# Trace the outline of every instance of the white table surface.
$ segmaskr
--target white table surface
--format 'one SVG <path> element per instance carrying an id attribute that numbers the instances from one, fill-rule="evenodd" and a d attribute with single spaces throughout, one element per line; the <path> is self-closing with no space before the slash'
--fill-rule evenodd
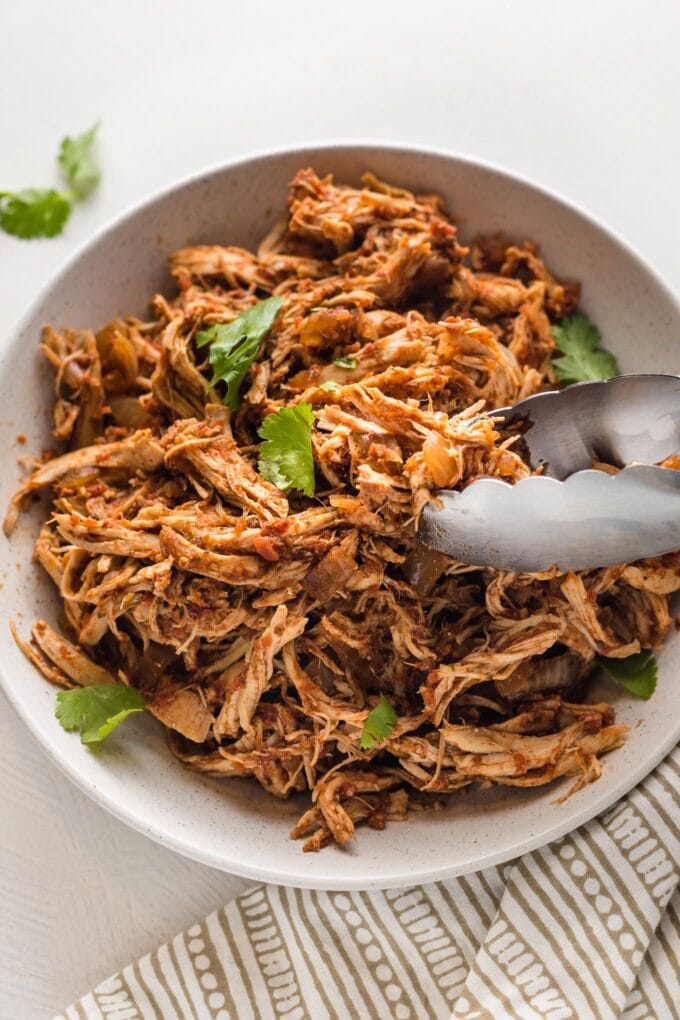
<path id="1" fill-rule="evenodd" d="M 338 3 L 282 2 L 70 0 L 60 4 L 25 0 L 3 6 L 0 38 L 0 189 L 50 184 L 55 180 L 53 158 L 60 137 L 102 120 L 100 154 L 105 177 L 96 196 L 76 210 L 62 238 L 24 243 L 0 234 L 0 346 L 38 288 L 76 247 L 117 212 L 178 178 L 241 153 L 294 143 L 343 138 L 398 140 L 450 148 L 505 165 L 567 195 L 619 231 L 676 287 L 680 287 L 680 135 L 678 124 L 680 8 L 674 0 L 573 0 L 569 6 L 537 0 L 484 2 Z M 56 771 L 0 695 L 0 1018 L 14 1020 L 49 1017 L 105 976 L 197 919 L 244 887 L 242 880 L 185 860 L 134 833 L 89 800 Z"/>

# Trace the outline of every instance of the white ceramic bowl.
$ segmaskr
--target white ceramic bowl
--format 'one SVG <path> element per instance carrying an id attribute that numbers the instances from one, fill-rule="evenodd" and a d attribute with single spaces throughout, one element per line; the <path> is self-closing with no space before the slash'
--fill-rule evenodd
<path id="1" fill-rule="evenodd" d="M 680 636 L 673 636 L 660 654 L 660 684 L 651 702 L 634 701 L 603 679 L 599 692 L 616 704 L 619 719 L 634 726 L 624 747 L 605 757 L 603 778 L 557 806 L 555 786 L 529 791 L 496 789 L 456 796 L 446 811 L 419 813 L 380 832 L 361 827 L 352 846 L 303 855 L 300 843 L 287 839 L 301 803 L 281 803 L 264 794 L 253 781 L 217 781 L 186 771 L 169 755 L 161 727 L 151 718 L 133 717 L 96 752 L 88 751 L 74 734 L 65 733 L 54 719 L 55 691 L 24 658 L 9 637 L 8 621 L 14 618 L 23 634 L 37 615 L 55 620 L 58 606 L 50 580 L 30 562 L 37 518 L 25 515 L 9 543 L 4 540 L 5 575 L 0 593 L 1 672 L 5 693 L 56 765 L 96 801 L 133 827 L 181 853 L 223 870 L 277 883 L 334 889 L 387 887 L 448 877 L 499 863 L 555 838 L 607 808 L 645 775 L 680 738 L 676 683 L 680 660 Z M 6 457 L 0 488 L 0 503 L 5 507 L 18 478 L 14 456 L 50 447 L 51 375 L 35 348 L 43 322 L 95 328 L 121 312 L 143 314 L 150 294 L 172 285 L 164 266 L 167 252 L 200 241 L 254 246 L 283 207 L 288 182 L 299 167 L 309 165 L 353 183 L 364 169 L 412 189 L 443 193 L 465 239 L 480 231 L 502 230 L 519 239 L 537 239 L 556 274 L 583 282 L 583 306 L 601 328 L 607 346 L 618 356 L 622 371 L 679 371 L 680 305 L 656 275 L 619 238 L 559 198 L 505 172 L 452 155 L 385 145 L 343 144 L 261 155 L 212 170 L 175 186 L 121 217 L 82 249 L 37 300 L 16 336 L 1 349 L 0 400 Z M 27 445 L 16 446 L 16 435 L 26 435 Z"/>

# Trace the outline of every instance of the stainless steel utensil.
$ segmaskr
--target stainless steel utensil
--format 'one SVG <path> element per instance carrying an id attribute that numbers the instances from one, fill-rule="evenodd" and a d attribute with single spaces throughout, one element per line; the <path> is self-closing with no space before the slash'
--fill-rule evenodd
<path id="1" fill-rule="evenodd" d="M 525 422 L 523 437 L 533 469 L 543 465 L 543 473 L 511 485 L 494 478 L 480 478 L 461 492 L 446 490 L 436 493 L 444 507 L 426 506 L 421 518 L 418 535 L 423 543 L 470 564 L 520 572 L 539 572 L 555 565 L 564 570 L 602 567 L 668 552 L 680 546 L 680 471 L 653 466 L 680 450 L 680 377 L 668 375 L 627 375 L 604 381 L 579 383 L 559 391 L 540 394 L 493 413 L 505 426 Z M 590 469 L 594 460 L 622 468 L 616 475 Z"/>

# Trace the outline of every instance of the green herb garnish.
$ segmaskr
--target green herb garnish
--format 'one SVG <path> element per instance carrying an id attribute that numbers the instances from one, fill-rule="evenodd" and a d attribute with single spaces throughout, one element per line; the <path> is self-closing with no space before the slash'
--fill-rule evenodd
<path id="1" fill-rule="evenodd" d="M 84 198 L 96 185 L 100 178 L 100 172 L 91 158 L 90 151 L 94 142 L 98 125 L 74 139 L 67 137 L 62 140 L 58 161 L 69 190 L 61 191 L 54 189 L 25 189 L 19 192 L 0 191 L 0 228 L 11 235 L 24 239 L 32 239 L 42 237 L 53 237 L 61 233 L 70 215 L 73 202 Z"/>
<path id="2" fill-rule="evenodd" d="M 65 137 L 62 141 L 58 158 L 58 163 L 74 197 L 83 198 L 89 194 L 99 182 L 102 173 L 92 159 L 91 152 L 99 125 L 95 124 L 92 128 L 75 138 Z"/>
<path id="3" fill-rule="evenodd" d="M 335 392 L 341 389 L 340 385 L 336 381 L 332 380 L 328 380 L 320 385 L 320 389 L 326 392 Z"/>
<path id="4" fill-rule="evenodd" d="M 105 684 L 76 688 L 58 693 L 55 714 L 62 727 L 68 731 L 81 729 L 81 742 L 87 745 L 101 741 L 131 714 L 143 711 L 145 706 L 144 698 L 135 690 L 127 686 L 116 684 Z"/>
<path id="5" fill-rule="evenodd" d="M 353 369 L 357 367 L 357 361 L 356 357 L 346 356 L 335 358 L 333 364 L 341 368 L 348 369 Z"/>
<path id="6" fill-rule="evenodd" d="M 22 239 L 31 239 L 41 237 L 52 237 L 60 234 L 71 212 L 71 203 L 65 195 L 53 189 L 27 189 L 18 193 L 0 192 L 0 227 L 6 232 Z"/>
<path id="7" fill-rule="evenodd" d="M 596 326 L 581 312 L 561 320 L 559 324 L 552 327 L 552 334 L 559 350 L 563 356 L 553 360 L 553 368 L 558 381 L 568 384 L 584 381 L 608 379 L 618 374 L 619 369 L 615 357 L 601 347 L 601 336 Z"/>
<path id="8" fill-rule="evenodd" d="M 380 694 L 379 702 L 369 713 L 364 724 L 359 745 L 362 750 L 370 749 L 376 742 L 384 741 L 391 733 L 397 721 L 397 715 L 392 705 L 384 695 Z"/>
<path id="9" fill-rule="evenodd" d="M 198 348 L 210 344 L 209 362 L 213 370 L 212 386 L 225 381 L 227 389 L 222 401 L 234 411 L 240 407 L 240 387 L 251 365 L 258 353 L 260 346 L 270 329 L 282 304 L 282 298 L 276 296 L 258 302 L 243 312 L 229 323 L 216 324 L 197 334 L 195 341 Z"/>
<path id="10" fill-rule="evenodd" d="M 315 489 L 314 464 L 311 440 L 311 427 L 315 416 L 310 404 L 303 402 L 293 406 L 281 408 L 278 412 L 267 417 L 259 430 L 259 435 L 266 441 L 261 445 L 258 466 L 260 473 L 282 491 L 294 488 L 309 496 L 313 496 Z"/>
<path id="11" fill-rule="evenodd" d="M 596 662 L 605 669 L 610 676 L 637 697 L 648 700 L 656 690 L 658 671 L 657 663 L 650 650 L 645 650 L 624 659 L 613 658 L 596 655 Z"/>

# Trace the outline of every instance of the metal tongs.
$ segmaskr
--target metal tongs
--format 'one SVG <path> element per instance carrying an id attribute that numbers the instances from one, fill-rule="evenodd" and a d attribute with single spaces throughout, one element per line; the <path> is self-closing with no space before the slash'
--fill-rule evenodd
<path id="1" fill-rule="evenodd" d="M 532 469 L 542 468 L 543 472 L 511 485 L 495 478 L 479 478 L 461 492 L 445 490 L 436 493 L 444 507 L 426 506 L 420 519 L 419 538 L 424 544 L 469 564 L 519 572 L 539 572 L 555 566 L 563 570 L 581 570 L 613 565 L 668 552 L 680 547 L 680 470 L 655 466 L 680 450 L 680 376 L 651 374 L 619 376 L 607 381 L 579 383 L 558 391 L 539 394 L 492 413 L 502 429 L 515 425 L 521 433 Z M 616 474 L 591 468 L 598 462 L 621 469 Z"/>

